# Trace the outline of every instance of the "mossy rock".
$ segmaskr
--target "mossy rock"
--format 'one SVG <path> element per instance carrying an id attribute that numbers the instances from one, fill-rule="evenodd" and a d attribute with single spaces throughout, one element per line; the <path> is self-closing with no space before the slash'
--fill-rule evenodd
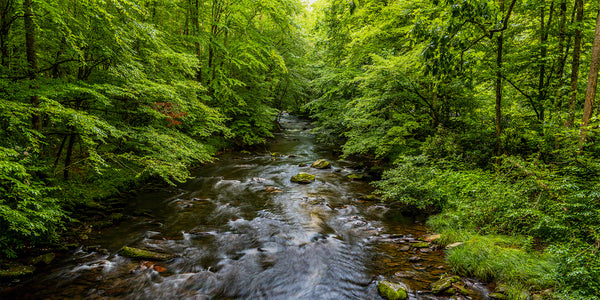
<path id="1" fill-rule="evenodd" d="M 324 169 L 331 168 L 331 163 L 324 159 L 320 159 L 316 161 L 310 166 L 313 168 L 320 169 Z"/>
<path id="2" fill-rule="evenodd" d="M 0 279 L 11 279 L 23 277 L 27 276 L 32 275 L 35 270 L 35 267 L 31 266 L 17 265 L 13 265 L 6 269 L 0 269 Z"/>
<path id="3" fill-rule="evenodd" d="M 450 277 L 445 277 L 431 284 L 433 294 L 439 294 L 451 288 L 452 288 L 452 283 L 458 282 L 461 278 L 458 276 L 448 276 Z"/>
<path id="4" fill-rule="evenodd" d="M 56 257 L 55 253 L 47 253 L 33 258 L 28 262 L 33 265 L 40 265 L 44 264 L 47 265 L 51 263 L 55 258 Z"/>
<path id="5" fill-rule="evenodd" d="M 359 197 L 359 200 L 370 201 L 379 201 L 382 199 L 376 195 L 372 194 L 368 195 L 363 195 Z"/>
<path id="6" fill-rule="evenodd" d="M 175 256 L 170 254 L 160 253 L 141 249 L 130 247 L 125 246 L 119 250 L 120 254 L 123 256 L 135 259 L 143 259 L 161 261 L 168 260 L 174 258 Z"/>
<path id="7" fill-rule="evenodd" d="M 380 281 L 377 286 L 380 294 L 383 298 L 390 300 L 400 300 L 407 299 L 408 295 L 407 291 L 403 286 L 399 284 L 386 281 Z"/>
<path id="8" fill-rule="evenodd" d="M 467 296 L 471 294 L 471 291 L 470 291 L 466 288 L 460 284 L 456 284 L 456 283 L 451 286 L 455 289 L 456 289 L 457 292 L 463 295 L 465 295 Z"/>
<path id="9" fill-rule="evenodd" d="M 508 299 L 508 296 L 504 294 L 500 293 L 492 293 L 488 295 L 490 297 L 488 298 L 502 300 Z"/>
<path id="10" fill-rule="evenodd" d="M 413 247 L 416 248 L 427 248 L 431 245 L 427 242 L 417 242 L 410 245 Z"/>
<path id="11" fill-rule="evenodd" d="M 277 152 L 273 152 L 269 154 L 273 157 L 282 157 L 283 155 L 281 153 Z"/>
<path id="12" fill-rule="evenodd" d="M 297 183 L 307 184 L 315 181 L 315 175 L 310 174 L 303 172 L 301 172 L 291 178 L 291 181 Z"/>
<path id="13" fill-rule="evenodd" d="M 362 174 L 350 174 L 346 176 L 348 177 L 346 178 L 348 178 L 352 180 L 360 180 L 364 179 L 365 176 Z"/>

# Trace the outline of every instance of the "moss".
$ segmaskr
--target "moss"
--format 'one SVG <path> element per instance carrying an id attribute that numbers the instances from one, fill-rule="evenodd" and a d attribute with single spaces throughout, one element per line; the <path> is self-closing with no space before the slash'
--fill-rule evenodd
<path id="1" fill-rule="evenodd" d="M 119 252 L 123 256 L 136 259 L 144 259 L 161 261 L 168 260 L 174 258 L 174 255 L 155 252 L 136 248 L 124 246 Z"/>
<path id="2" fill-rule="evenodd" d="M 316 161 L 310 166 L 313 168 L 322 169 L 331 168 L 331 166 L 330 162 L 329 162 L 324 159 L 320 159 Z"/>
<path id="3" fill-rule="evenodd" d="M 17 278 L 32 275 L 35 270 L 35 267 L 31 266 L 18 265 L 14 265 L 7 268 L 9 269 L 4 269 L 0 270 L 0 279 L 6 279 Z"/>
<path id="4" fill-rule="evenodd" d="M 430 246 L 431 245 L 427 242 L 419 242 L 411 244 L 412 247 L 417 248 L 426 248 Z"/>
<path id="5" fill-rule="evenodd" d="M 451 288 L 452 288 L 452 283 L 458 282 L 461 278 L 457 276 L 448 276 L 450 277 L 445 277 L 441 279 L 436 282 L 432 283 L 432 291 L 434 294 L 438 294 L 443 292 Z"/>
<path id="6" fill-rule="evenodd" d="M 360 180 L 364 178 L 364 175 L 362 174 L 350 174 L 346 176 L 348 177 L 347 178 L 351 179 L 352 180 Z"/>
<path id="7" fill-rule="evenodd" d="M 55 259 L 56 255 L 53 253 L 48 253 L 35 257 L 30 260 L 30 262 L 32 265 L 43 264 L 49 264 Z"/>
<path id="8" fill-rule="evenodd" d="M 306 184 L 309 183 L 314 182 L 315 178 L 315 175 L 310 174 L 302 172 L 299 173 L 291 178 L 292 183 L 293 182 Z"/>
<path id="9" fill-rule="evenodd" d="M 399 284 L 388 282 L 390 281 L 380 281 L 377 286 L 378 286 L 378 290 L 381 296 L 389 300 L 400 300 L 407 299 L 408 295 L 406 289 Z"/>
<path id="10" fill-rule="evenodd" d="M 491 293 L 490 295 L 489 293 L 489 298 L 493 299 L 497 299 L 502 300 L 507 299 L 509 298 L 505 295 L 501 293 Z"/>

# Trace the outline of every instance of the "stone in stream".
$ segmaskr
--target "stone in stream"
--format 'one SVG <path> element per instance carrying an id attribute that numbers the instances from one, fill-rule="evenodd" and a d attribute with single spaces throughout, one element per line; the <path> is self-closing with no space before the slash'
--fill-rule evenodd
<path id="1" fill-rule="evenodd" d="M 452 288 L 452 284 L 457 282 L 461 279 L 460 278 L 459 276 L 449 276 L 441 279 L 431 284 L 433 294 L 439 294 L 451 288 Z"/>
<path id="2" fill-rule="evenodd" d="M 508 296 L 504 295 L 506 294 L 498 293 L 491 293 L 487 296 L 492 299 L 497 299 L 501 300 L 508 299 Z"/>
<path id="3" fill-rule="evenodd" d="M 380 281 L 377 285 L 380 295 L 384 298 L 390 300 L 400 300 L 407 299 L 408 295 L 406 288 L 401 285 L 397 283 L 393 283 L 388 281 Z"/>
<path id="4" fill-rule="evenodd" d="M 135 259 L 144 259 L 162 261 L 171 259 L 175 257 L 174 255 L 170 254 L 160 253 L 147 250 L 130 247 L 125 246 L 119 250 L 120 254 L 123 256 Z"/>
<path id="5" fill-rule="evenodd" d="M 352 180 L 360 180 L 364 179 L 364 175 L 362 174 L 350 174 L 346 176 L 348 178 Z"/>
<path id="6" fill-rule="evenodd" d="M 310 166 L 313 168 L 320 169 L 324 169 L 331 168 L 331 163 L 324 159 L 320 159 L 316 161 Z"/>
<path id="7" fill-rule="evenodd" d="M 417 243 L 412 243 L 411 246 L 415 248 L 427 248 L 429 247 L 429 243 L 427 242 L 415 242 Z"/>
<path id="8" fill-rule="evenodd" d="M 446 249 L 450 249 L 455 248 L 464 244 L 461 242 L 457 242 L 455 243 L 450 244 L 445 247 Z"/>
<path id="9" fill-rule="evenodd" d="M 48 253 L 32 258 L 29 262 L 30 264 L 35 265 L 47 265 L 51 263 L 55 258 L 56 257 L 55 253 Z"/>
<path id="10" fill-rule="evenodd" d="M 432 242 L 442 237 L 441 236 L 440 234 L 431 234 L 433 235 L 429 235 L 425 236 L 424 240 L 428 242 Z"/>
<path id="11" fill-rule="evenodd" d="M 301 172 L 291 178 L 291 179 L 292 182 L 305 184 L 311 183 L 315 181 L 315 175 L 310 174 L 303 172 Z"/>
<path id="12" fill-rule="evenodd" d="M 10 266 L 6 269 L 1 269 L 0 272 L 0 279 L 12 279 L 32 275 L 35 270 L 35 267 L 31 266 L 27 266 L 14 264 Z"/>

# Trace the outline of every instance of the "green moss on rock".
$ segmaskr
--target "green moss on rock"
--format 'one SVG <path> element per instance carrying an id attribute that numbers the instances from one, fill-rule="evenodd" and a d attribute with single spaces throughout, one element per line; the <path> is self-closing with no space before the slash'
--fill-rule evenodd
<path id="1" fill-rule="evenodd" d="M 497 299 L 501 300 L 508 299 L 508 296 L 504 295 L 506 294 L 498 293 L 491 293 L 490 295 L 489 293 L 489 298 L 493 299 Z"/>
<path id="2" fill-rule="evenodd" d="M 33 265 L 43 264 L 47 265 L 51 263 L 55 258 L 56 257 L 55 253 L 48 253 L 32 258 L 29 262 Z"/>
<path id="3" fill-rule="evenodd" d="M 432 292 L 435 294 L 439 294 L 451 288 L 452 287 L 452 283 L 458 282 L 461 278 L 458 276 L 448 276 L 450 277 L 445 277 L 431 284 L 432 288 Z"/>
<path id="4" fill-rule="evenodd" d="M 316 161 L 310 166 L 313 168 L 322 169 L 331 168 L 331 163 L 324 159 L 320 159 Z"/>
<path id="5" fill-rule="evenodd" d="M 35 267 L 31 266 L 18 265 L 14 265 L 12 266 L 11 266 L 7 269 L 1 269 L 0 272 L 0 279 L 9 279 L 22 277 L 32 275 L 35 270 Z"/>
<path id="6" fill-rule="evenodd" d="M 310 174 L 303 172 L 301 172 L 291 178 L 291 181 L 297 183 L 307 184 L 315 181 L 315 175 Z"/>
<path id="7" fill-rule="evenodd" d="M 364 175 L 362 174 L 350 174 L 346 176 L 348 177 L 347 178 L 351 179 L 352 180 L 360 180 L 364 179 Z"/>
<path id="8" fill-rule="evenodd" d="M 143 259 L 161 261 L 168 260 L 174 258 L 174 255 L 150 251 L 136 248 L 124 246 L 119 252 L 123 256 L 136 259 Z"/>
<path id="9" fill-rule="evenodd" d="M 410 245 L 413 247 L 416 248 L 426 248 L 430 246 L 428 242 L 417 242 Z"/>
<path id="10" fill-rule="evenodd" d="M 407 299 L 408 296 L 407 291 L 403 286 L 399 284 L 386 281 L 380 281 L 377 286 L 378 286 L 378 290 L 381 296 L 389 300 L 400 300 Z"/>

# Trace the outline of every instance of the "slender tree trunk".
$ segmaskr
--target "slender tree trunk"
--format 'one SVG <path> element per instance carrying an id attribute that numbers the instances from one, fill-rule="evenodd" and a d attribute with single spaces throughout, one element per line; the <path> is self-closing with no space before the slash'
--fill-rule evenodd
<path id="1" fill-rule="evenodd" d="M 540 47 L 541 45 L 540 54 L 540 66 L 538 86 L 537 104 L 539 113 L 537 117 L 539 121 L 543 121 L 545 117 L 545 103 L 547 85 L 546 82 L 546 62 L 548 49 L 547 48 L 548 33 L 548 29 L 551 25 L 553 17 L 554 7 L 554 0 L 551 4 L 547 24 L 545 18 L 545 1 L 542 1 L 540 9 Z"/>
<path id="2" fill-rule="evenodd" d="M 560 4 L 559 13 L 560 21 L 559 19 L 558 46 L 558 54 L 559 60 L 557 70 L 556 72 L 558 81 L 556 89 L 556 93 L 555 98 L 553 105 L 556 109 L 559 109 L 562 102 L 563 95 L 562 91 L 564 84 L 564 70 L 566 62 L 565 50 L 566 28 L 566 15 L 567 9 L 566 0 L 561 0 Z"/>
<path id="3" fill-rule="evenodd" d="M 569 106 L 568 110 L 569 116 L 567 121 L 565 124 L 566 127 L 571 127 L 574 122 L 576 101 L 577 99 L 577 93 L 579 73 L 580 62 L 581 48 L 582 32 L 583 12 L 583 0 L 576 0 L 575 11 L 576 9 L 576 18 L 577 28 L 575 32 L 574 40 L 573 57 L 571 77 L 570 93 Z"/>
<path id="4" fill-rule="evenodd" d="M 599 7 L 596 23 L 595 31 L 592 54 L 591 63 L 589 74 L 583 113 L 582 122 L 582 126 L 584 127 L 581 132 L 582 140 L 585 141 L 586 132 L 585 128 L 589 123 L 589 121 L 592 116 L 594 107 L 594 100 L 596 93 L 598 75 L 600 68 L 600 9 Z"/>
<path id="5" fill-rule="evenodd" d="M 9 59 L 8 40 L 11 26 L 15 18 L 14 15 L 13 0 L 0 0 L 0 48 L 1 64 L 8 69 L 9 65 Z"/>
<path id="6" fill-rule="evenodd" d="M 497 38 L 497 58 L 496 62 L 497 68 L 495 94 L 496 92 L 495 111 L 495 116 L 496 138 L 496 154 L 499 155 L 501 154 L 501 144 L 500 139 L 502 131 L 501 121 L 502 115 L 501 107 L 502 103 L 502 91 L 503 87 L 502 78 L 502 68 L 503 62 L 502 58 L 503 50 L 503 32 L 500 32 Z"/>
<path id="7" fill-rule="evenodd" d="M 70 134 L 69 138 L 69 142 L 67 147 L 67 151 L 65 160 L 63 174 L 63 178 L 64 180 L 68 180 L 70 171 L 72 155 L 74 144 L 76 138 L 76 134 L 74 132 Z M 71 130 L 75 130 L 72 127 Z"/>
<path id="8" fill-rule="evenodd" d="M 23 5 L 24 15 L 26 55 L 28 66 L 28 78 L 34 81 L 37 77 L 37 72 L 38 68 L 37 64 L 36 45 L 35 26 L 33 18 L 33 5 L 32 0 L 24 0 Z M 38 112 L 34 112 L 32 119 L 32 124 L 34 130 L 41 130 L 41 118 Z M 39 95 L 33 95 L 30 99 L 30 103 L 34 109 L 39 107 Z M 35 89 L 35 87 L 31 85 L 31 89 Z"/>

